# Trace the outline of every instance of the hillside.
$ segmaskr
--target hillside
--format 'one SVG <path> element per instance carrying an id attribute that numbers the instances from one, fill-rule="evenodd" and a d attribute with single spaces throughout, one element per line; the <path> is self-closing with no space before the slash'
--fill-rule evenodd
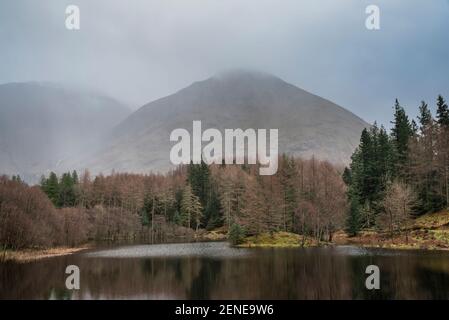
<path id="1" fill-rule="evenodd" d="M 401 234 L 395 233 L 392 238 L 388 232 L 379 232 L 375 230 L 367 230 L 361 231 L 359 235 L 355 237 L 349 237 L 343 232 L 339 232 L 335 237 L 336 244 L 351 244 L 369 247 L 376 247 L 400 249 L 440 249 L 449 250 L 449 212 L 446 210 L 438 212 L 425 214 L 411 221 L 403 229 Z"/>
<path id="2" fill-rule="evenodd" d="M 58 85 L 46 83 L 11 83 L 0 85 L 0 174 L 19 174 L 28 181 L 34 181 L 50 170 L 60 171 L 65 169 L 62 164 L 64 160 L 77 158 L 88 151 L 98 147 L 103 136 L 129 114 L 128 108 L 111 98 L 96 93 L 80 90 L 66 88 Z"/>
<path id="3" fill-rule="evenodd" d="M 112 136 L 104 148 L 90 157 L 82 166 L 92 168 L 94 172 L 115 170 L 120 171 L 146 172 L 150 170 L 163 170 L 170 167 L 169 154 L 172 144 L 168 139 L 172 129 L 184 128 L 192 132 L 192 120 L 201 120 L 203 129 L 216 128 L 222 131 L 227 128 L 279 129 L 279 151 L 307 158 L 314 156 L 339 164 L 348 164 L 351 155 L 359 141 L 361 130 L 369 125 L 347 110 L 329 101 L 305 91 L 269 74 L 245 71 L 232 71 L 212 77 L 203 81 L 196 82 L 174 94 L 147 104 L 140 108 L 114 129 Z"/>

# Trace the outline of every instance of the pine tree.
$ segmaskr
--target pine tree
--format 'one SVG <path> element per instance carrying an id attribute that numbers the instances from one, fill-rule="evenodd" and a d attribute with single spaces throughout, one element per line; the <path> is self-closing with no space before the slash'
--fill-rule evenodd
<path id="1" fill-rule="evenodd" d="M 371 225 L 372 217 L 386 211 L 384 199 L 388 196 L 387 187 L 396 181 L 416 193 L 419 200 L 414 203 L 414 212 L 422 213 L 439 210 L 449 203 L 449 109 L 444 99 L 439 95 L 437 102 L 437 121 L 434 120 L 427 104 L 423 101 L 419 107 L 418 123 L 410 121 L 404 109 L 396 99 L 395 104 L 393 125 L 390 136 L 382 126 L 379 130 L 375 123 L 371 129 L 364 129 L 361 136 L 360 144 L 352 156 L 350 167 L 344 170 L 343 179 L 348 187 L 347 194 L 350 206 L 347 219 L 347 229 L 350 234 L 356 234 L 360 228 Z"/>
<path id="2" fill-rule="evenodd" d="M 58 199 L 57 203 L 59 207 L 70 207 L 74 206 L 76 201 L 75 186 L 75 182 L 71 174 L 69 173 L 64 173 L 61 178 L 59 185 Z"/>
<path id="3" fill-rule="evenodd" d="M 359 148 L 361 164 L 359 175 L 359 183 L 358 187 L 360 196 L 360 200 L 363 202 L 368 201 L 372 201 L 375 194 L 378 182 L 375 172 L 376 168 L 375 157 L 375 142 L 370 132 L 366 128 L 362 132 Z"/>
<path id="4" fill-rule="evenodd" d="M 359 146 L 353 154 L 350 168 L 345 170 L 343 177 L 344 181 L 348 186 L 347 193 L 350 205 L 349 214 L 347 221 L 347 228 L 352 235 L 356 234 L 362 226 L 370 227 L 374 222 L 375 216 L 381 211 L 380 204 L 383 197 L 388 182 L 394 174 L 394 164 L 395 158 L 393 150 L 393 144 L 386 131 L 383 127 L 379 128 L 376 123 L 369 130 L 365 128 L 362 132 Z"/>
<path id="5" fill-rule="evenodd" d="M 360 196 L 362 192 L 361 184 L 363 181 L 362 177 L 363 171 L 360 148 L 360 145 L 352 155 L 351 160 L 350 168 L 347 170 L 345 182 L 348 186 L 347 195 L 350 205 L 348 213 L 348 217 L 346 223 L 346 229 L 349 235 L 355 236 L 359 231 L 361 227 L 360 206 L 361 208 L 360 200 Z"/>
<path id="6" fill-rule="evenodd" d="M 347 186 L 351 185 L 352 181 L 352 175 L 351 171 L 347 166 L 346 168 L 345 166 L 344 171 L 342 176 L 343 180 Z"/>
<path id="7" fill-rule="evenodd" d="M 208 166 L 203 160 L 200 164 L 194 164 L 191 162 L 188 168 L 188 176 L 187 180 L 191 186 L 193 194 L 194 194 L 199 198 L 201 205 L 203 209 L 202 216 L 202 225 L 208 226 L 213 214 L 215 220 L 212 224 L 217 223 L 217 215 L 219 214 L 212 210 L 216 210 L 216 201 L 213 205 L 211 202 L 216 200 L 212 198 L 212 191 L 213 187 L 210 178 L 210 171 Z"/>
<path id="8" fill-rule="evenodd" d="M 397 164 L 396 166 L 400 176 L 405 178 L 407 173 L 408 149 L 409 140 L 413 133 L 412 127 L 408 117 L 403 107 L 400 105 L 398 100 L 396 98 L 395 104 L 394 111 L 394 119 L 392 122 L 393 126 L 392 131 L 392 137 L 394 142 L 395 148 L 397 155 Z"/>
<path id="9" fill-rule="evenodd" d="M 377 164 L 379 167 L 379 171 L 381 187 L 381 191 L 385 190 L 387 181 L 391 180 L 394 175 L 394 157 L 393 146 L 389 136 L 385 128 L 382 126 L 379 131 L 377 139 L 377 150 L 376 150 L 378 157 Z"/>
<path id="10" fill-rule="evenodd" d="M 50 200 L 52 201 L 55 206 L 59 206 L 59 183 L 57 175 L 53 172 L 51 172 L 48 179 L 45 182 L 42 186 L 43 190 L 47 195 Z"/>
<path id="11" fill-rule="evenodd" d="M 419 201 L 417 206 L 418 212 L 422 213 L 435 211 L 441 209 L 441 196 L 439 195 L 436 187 L 437 183 L 436 150 L 437 145 L 435 121 L 427 104 L 422 100 L 419 110 L 418 120 L 419 122 L 419 133 L 417 139 L 414 139 L 414 144 L 410 151 L 410 155 L 413 160 L 412 162 L 413 176 L 412 181 L 418 195 Z"/>
<path id="12" fill-rule="evenodd" d="M 361 221 L 360 206 L 359 201 L 356 196 L 352 196 L 350 200 L 350 204 L 349 213 L 346 223 L 346 229 L 347 233 L 351 236 L 356 236 L 360 230 L 361 228 Z"/>
<path id="13" fill-rule="evenodd" d="M 444 196 L 445 200 L 445 204 L 448 209 L 449 207 L 449 110 L 448 106 L 443 97 L 440 94 L 437 99 L 437 111 L 438 133 L 438 164 L 439 170 L 443 180 L 442 187 L 442 192 Z"/>
<path id="14" fill-rule="evenodd" d="M 210 192 L 210 197 L 207 203 L 207 206 L 204 211 L 205 213 L 204 215 L 209 219 L 205 219 L 204 224 L 206 227 L 206 229 L 211 230 L 215 228 L 219 227 L 223 225 L 223 218 L 221 215 L 222 209 L 220 200 L 218 196 L 217 191 L 216 192 L 214 187 Z"/>
<path id="15" fill-rule="evenodd" d="M 428 107 L 427 103 L 424 101 L 422 101 L 420 106 L 419 109 L 419 114 L 418 119 L 421 126 L 421 128 L 420 126 L 421 132 L 428 126 L 432 123 L 433 119 L 432 120 L 432 115 L 430 110 Z"/>
<path id="16" fill-rule="evenodd" d="M 47 177 L 46 179 L 45 175 L 41 175 L 40 182 L 39 184 L 42 190 L 46 193 L 47 183 Z"/>
<path id="17" fill-rule="evenodd" d="M 449 109 L 447 104 L 444 99 L 440 94 L 437 99 L 437 120 L 439 125 L 443 127 L 449 127 Z"/>
<path id="18" fill-rule="evenodd" d="M 19 183 L 24 183 L 21 177 L 19 176 L 21 175 L 13 175 L 11 178 L 11 180 Z"/>
<path id="19" fill-rule="evenodd" d="M 72 179 L 74 185 L 75 183 L 75 185 L 79 183 L 79 178 L 76 170 L 75 169 L 72 173 Z"/>
<path id="20" fill-rule="evenodd" d="M 242 243 L 245 237 L 245 231 L 243 227 L 236 223 L 234 223 L 230 228 L 228 235 L 229 241 L 230 241 L 232 245 L 237 245 Z"/>

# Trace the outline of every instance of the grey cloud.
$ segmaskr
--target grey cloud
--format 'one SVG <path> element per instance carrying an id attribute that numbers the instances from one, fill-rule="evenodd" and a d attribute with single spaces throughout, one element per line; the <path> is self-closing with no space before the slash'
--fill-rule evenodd
<path id="1" fill-rule="evenodd" d="M 381 1 L 287 0 L 188 0 L 135 0 L 126 2 L 118 0 L 40 0 L 13 0 L 0 2 L 0 83 L 29 80 L 63 82 L 95 88 L 128 103 L 134 108 L 226 69 L 244 67 L 273 73 L 296 85 L 340 104 L 368 121 L 378 120 L 383 123 L 388 123 L 394 98 L 399 97 L 413 116 L 420 99 L 426 99 L 431 104 L 439 92 L 449 98 L 449 40 L 449 8 L 447 0 L 424 1 L 416 0 Z M 81 31 L 72 32 L 64 29 L 64 9 L 69 4 L 79 5 L 81 12 Z M 369 4 L 378 4 L 381 9 L 381 31 L 369 31 L 364 28 L 365 8 Z"/>

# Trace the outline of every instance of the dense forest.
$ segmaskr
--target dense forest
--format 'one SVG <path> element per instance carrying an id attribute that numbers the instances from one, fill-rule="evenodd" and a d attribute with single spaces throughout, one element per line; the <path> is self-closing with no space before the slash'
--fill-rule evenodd
<path id="1" fill-rule="evenodd" d="M 438 96 L 435 119 L 425 101 L 421 104 L 417 121 L 409 119 L 403 107 L 396 100 L 391 132 L 375 124 L 362 132 L 360 142 L 352 157 L 349 168 L 337 167 L 328 162 L 313 158 L 306 160 L 283 155 L 279 157 L 279 170 L 274 176 L 260 176 L 257 165 L 219 165 L 193 164 L 178 167 L 165 174 L 146 174 L 112 173 L 106 176 L 100 174 L 93 177 L 87 170 L 80 175 L 75 171 L 58 175 L 53 172 L 42 178 L 39 186 L 29 186 L 18 177 L 0 176 L 0 243 L 4 248 L 11 249 L 65 245 L 73 246 L 90 241 L 118 241 L 127 240 L 151 243 L 184 239 L 193 240 L 200 231 L 220 229 L 227 233 L 231 243 L 238 244 L 247 236 L 284 231 L 312 237 L 318 241 L 332 241 L 335 232 L 344 229 L 353 236 L 363 229 L 375 229 L 392 233 L 402 231 L 408 220 L 425 213 L 437 211 L 447 207 L 449 202 L 449 109 L 443 97 Z"/>
<path id="2" fill-rule="evenodd" d="M 438 96 L 436 106 L 436 117 L 434 118 L 428 105 L 423 101 L 419 107 L 418 121 L 410 120 L 404 109 L 397 99 L 394 108 L 394 115 L 390 135 L 383 126 L 379 128 L 376 124 L 362 132 L 360 144 L 352 157 L 351 167 L 345 169 L 343 177 L 348 186 L 349 214 L 347 221 L 347 229 L 350 234 L 355 235 L 362 229 L 374 227 L 387 230 L 391 233 L 398 232 L 407 225 L 407 221 L 417 216 L 430 212 L 434 212 L 448 207 L 449 201 L 449 110 L 447 104 L 442 96 Z"/>
<path id="3" fill-rule="evenodd" d="M 107 176 L 99 175 L 92 178 L 87 170 L 79 176 L 76 171 L 58 176 L 54 173 L 42 178 L 40 186 L 29 187 L 17 177 L 0 177 L 0 202 L 1 210 L 0 243 L 9 248 L 56 245 L 74 245 L 91 240 L 132 240 L 148 242 L 163 241 L 184 236 L 191 236 L 200 229 L 223 228 L 229 232 L 232 241 L 236 243 L 246 236 L 259 234 L 263 232 L 286 231 L 310 235 L 319 239 L 331 239 L 334 232 L 343 226 L 346 210 L 346 189 L 340 171 L 329 163 L 314 159 L 304 160 L 281 156 L 279 160 L 279 170 L 275 176 L 259 176 L 257 166 L 221 165 L 206 166 L 206 164 L 181 166 L 164 175 L 158 174 L 141 175 L 137 174 L 113 173 Z"/>

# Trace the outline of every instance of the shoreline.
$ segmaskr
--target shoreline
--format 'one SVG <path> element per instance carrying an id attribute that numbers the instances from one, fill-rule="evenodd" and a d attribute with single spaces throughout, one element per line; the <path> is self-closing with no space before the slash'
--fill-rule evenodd
<path id="1" fill-rule="evenodd" d="M 69 255 L 83 251 L 91 248 L 91 245 L 85 245 L 77 247 L 60 247 L 44 249 L 33 249 L 11 250 L 4 250 L 0 251 L 0 262 L 7 262 L 9 261 L 19 263 L 26 263 L 49 258 L 61 256 Z"/>
<path id="2" fill-rule="evenodd" d="M 399 232 L 391 234 L 389 232 L 373 229 L 375 228 L 361 230 L 356 236 L 350 236 L 343 230 L 335 231 L 331 242 L 321 241 L 310 237 L 288 232 L 275 232 L 271 234 L 267 233 L 256 236 L 245 237 L 236 247 L 252 248 L 307 247 L 350 245 L 367 248 L 374 248 L 398 250 L 406 250 L 449 251 L 449 212 L 445 210 L 439 212 L 426 214 L 421 216 L 410 222 Z"/>
<path id="3" fill-rule="evenodd" d="M 336 243 L 330 244 L 336 246 L 355 246 L 363 248 L 379 249 L 398 250 L 412 251 L 413 250 L 436 251 L 449 251 L 449 247 L 436 245 L 426 246 L 421 246 L 412 244 L 402 243 L 391 243 L 387 242 L 367 244 L 368 243 L 354 242 L 350 241 L 345 243 Z"/>
<path id="4" fill-rule="evenodd" d="M 251 249 L 264 248 L 268 249 L 307 248 L 332 247 L 343 246 L 353 246 L 362 248 L 373 249 L 402 250 L 410 251 L 413 250 L 436 251 L 441 251 L 448 252 L 449 248 L 436 246 L 426 247 L 420 247 L 411 245 L 401 244 L 381 243 L 383 244 L 372 244 L 360 243 L 353 241 L 347 241 L 349 242 L 327 243 L 318 243 L 302 245 L 301 243 L 291 244 L 255 243 L 243 243 L 234 247 L 238 248 Z M 74 247 L 63 247 L 43 249 L 4 250 L 0 252 L 0 263 L 8 262 L 23 263 L 33 262 L 45 259 L 75 254 L 85 250 L 92 249 L 92 245 L 84 245 L 86 246 Z"/>
<path id="5" fill-rule="evenodd" d="M 391 239 L 384 234 L 373 231 L 362 231 L 358 236 L 350 237 L 344 232 L 340 231 L 335 234 L 332 242 L 320 242 L 312 238 L 293 233 L 285 232 L 276 232 L 272 234 L 266 233 L 256 236 L 252 236 L 244 238 L 242 243 L 235 245 L 236 248 L 304 248 L 334 246 L 343 246 L 348 245 L 363 248 L 401 250 L 449 251 L 449 229 L 445 223 L 445 227 L 437 226 L 437 228 L 426 228 L 410 231 L 408 242 L 403 235 L 397 235 Z M 55 257 L 74 254 L 85 250 L 94 248 L 95 244 L 89 243 L 84 245 L 73 247 L 62 247 L 39 249 L 3 250 L 0 251 L 0 262 L 8 262 L 25 263 Z M 193 238 L 198 241 L 184 241 L 188 243 L 199 242 L 222 241 L 229 242 L 225 233 L 222 229 L 199 233 Z"/>
<path id="6" fill-rule="evenodd" d="M 314 248 L 327 247 L 350 246 L 371 249 L 403 250 L 412 251 L 412 250 L 435 251 L 449 251 L 449 247 L 435 246 L 415 246 L 408 244 L 393 244 L 389 243 L 373 244 L 367 244 L 355 242 L 341 242 L 337 243 L 334 242 L 330 243 L 319 243 L 303 245 L 301 243 L 284 245 L 280 244 L 262 243 L 245 243 L 234 246 L 237 248 L 253 249 L 260 248 L 301 248 Z"/>

